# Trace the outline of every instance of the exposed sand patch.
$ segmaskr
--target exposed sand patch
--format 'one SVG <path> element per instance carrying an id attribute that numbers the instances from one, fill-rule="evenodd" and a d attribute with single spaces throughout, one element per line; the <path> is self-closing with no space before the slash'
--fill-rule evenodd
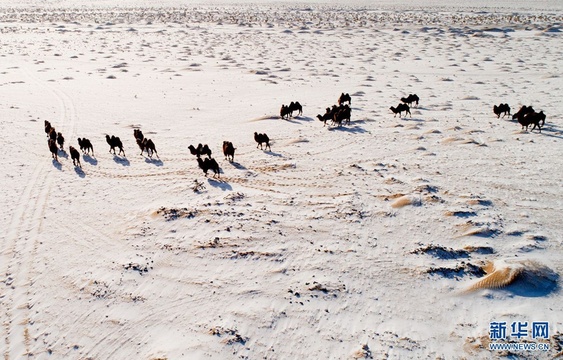
<path id="1" fill-rule="evenodd" d="M 486 274 L 486 276 L 469 286 L 466 291 L 473 291 L 481 289 L 496 289 L 506 287 L 510 285 L 522 287 L 527 291 L 539 292 L 552 291 L 557 285 L 557 281 L 559 277 L 553 270 L 535 261 L 529 260 L 518 260 L 514 259 L 506 260 L 496 260 L 496 261 L 487 263 L 483 268 Z"/>

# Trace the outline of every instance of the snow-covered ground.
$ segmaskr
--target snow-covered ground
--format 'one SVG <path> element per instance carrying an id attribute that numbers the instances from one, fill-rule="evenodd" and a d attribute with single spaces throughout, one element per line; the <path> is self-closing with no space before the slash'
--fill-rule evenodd
<path id="1" fill-rule="evenodd" d="M 0 127 L 3 147 L 0 228 L 0 351 L 5 359 L 297 359 L 404 358 L 485 359 L 506 356 L 535 359 L 562 355 L 563 317 L 560 277 L 563 272 L 563 198 L 562 7 L 559 2 L 495 1 L 494 6 L 471 2 L 454 8 L 446 1 L 357 3 L 344 7 L 328 3 L 264 2 L 252 5 L 205 6 L 177 1 L 145 2 L 82 2 L 62 1 L 5 1 L 0 6 Z M 507 102 L 514 113 L 524 104 L 547 116 L 543 131 L 525 131 L 512 116 L 497 119 L 492 107 Z M 505 324 L 507 338 L 496 342 L 549 344 L 549 351 L 488 351 L 493 323 Z M 351 123 L 336 127 L 316 120 L 344 93 L 351 94 Z M 222 170 L 220 177 L 205 176 L 187 146 L 208 143 Z M 43 126 L 46 119 L 67 139 L 57 161 L 51 159 Z M 96 155 L 81 155 L 82 168 L 74 167 L 68 151 L 80 138 L 90 138 Z M 132 131 L 138 128 L 155 143 L 159 158 L 140 155 Z M 411 115 L 396 118 L 389 108 L 409 94 L 418 94 L 421 103 L 410 108 Z M 304 114 L 285 120 L 279 118 L 280 106 L 299 100 Z M 109 154 L 105 134 L 120 136 L 126 156 Z M 548 322 L 548 339 L 532 338 L 532 323 Z M 271 151 L 257 148 L 253 132 L 269 134 Z M 226 139 L 236 146 L 234 162 L 225 161 L 221 146 Z M 518 340 L 511 326 L 526 323 L 527 335 Z"/>

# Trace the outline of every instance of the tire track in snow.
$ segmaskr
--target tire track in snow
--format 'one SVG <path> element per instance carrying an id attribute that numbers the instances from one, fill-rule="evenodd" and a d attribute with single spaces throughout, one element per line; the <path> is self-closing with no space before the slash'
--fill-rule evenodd
<path id="1" fill-rule="evenodd" d="M 2 254 L 4 267 L 1 272 L 7 278 L 3 281 L 6 287 L 2 294 L 2 318 L 5 346 L 4 359 L 16 359 L 29 351 L 28 345 L 25 340 L 25 323 L 26 315 L 19 314 L 22 305 L 15 303 L 23 297 L 20 287 L 27 288 L 29 278 L 25 274 L 24 264 L 25 260 L 23 251 L 29 251 L 33 246 L 33 237 L 38 230 L 32 220 L 39 206 L 42 212 L 51 186 L 45 186 L 45 175 L 46 162 L 41 162 L 35 168 L 16 207 L 3 244 L 1 249 L 6 249 Z M 32 217 L 27 216 L 30 212 L 34 213 Z M 27 344 L 22 348 L 22 344 Z M 22 320 L 24 323 L 22 328 Z"/>
<path id="2" fill-rule="evenodd" d="M 2 245 L 3 252 L 0 256 L 1 264 L 6 264 L 4 268 L 0 268 L 0 273 L 5 274 L 4 284 L 5 288 L 0 297 L 3 310 L 0 314 L 4 332 L 5 351 L 3 355 L 5 360 L 16 359 L 32 356 L 31 341 L 34 337 L 30 333 L 30 324 L 34 323 L 30 315 L 30 310 L 34 305 L 31 301 L 31 287 L 35 277 L 33 266 L 35 260 L 44 223 L 45 215 L 53 183 L 51 173 L 47 169 L 47 161 L 40 159 L 34 169 L 15 208 L 6 236 Z M 62 91 L 45 84 L 35 77 L 30 70 L 22 68 L 24 75 L 37 85 L 46 89 L 56 97 L 59 103 L 61 114 L 58 126 L 74 134 L 76 113 L 72 99 Z"/>

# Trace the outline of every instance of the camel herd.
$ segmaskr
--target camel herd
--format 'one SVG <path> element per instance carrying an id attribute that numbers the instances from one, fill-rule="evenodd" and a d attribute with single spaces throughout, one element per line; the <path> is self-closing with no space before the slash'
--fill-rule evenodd
<path id="1" fill-rule="evenodd" d="M 543 111 L 537 112 L 530 106 L 523 105 L 518 112 L 512 115 L 512 120 L 517 120 L 520 125 L 527 131 L 529 126 L 533 125 L 531 132 L 537 127 L 539 132 L 541 133 L 541 129 L 545 124 L 546 116 Z M 493 106 L 493 112 L 499 119 L 501 114 L 503 115 L 503 119 L 507 115 L 511 115 L 510 112 L 511 110 L 509 105 L 501 103 L 501 104 Z"/>
<path id="2" fill-rule="evenodd" d="M 286 105 L 282 104 L 280 111 L 280 117 L 283 119 L 288 119 L 293 116 L 293 112 L 296 111 L 298 112 L 298 115 L 302 115 L 302 105 L 298 102 L 293 102 L 293 101 L 288 105 Z"/>
<path id="3" fill-rule="evenodd" d="M 191 154 L 195 156 L 199 167 L 203 171 L 206 176 L 210 170 L 214 172 L 214 177 L 220 177 L 220 168 L 218 163 L 212 156 L 212 152 L 207 144 L 204 145 L 200 143 L 197 147 L 191 145 L 187 146 Z M 49 121 L 45 120 L 45 129 L 48 139 L 48 146 L 54 161 L 59 162 L 58 156 L 59 151 L 64 153 L 64 146 L 65 140 L 62 134 L 56 131 Z M 140 129 L 134 129 L 133 133 L 135 140 L 141 151 L 140 156 L 145 152 L 150 159 L 154 155 L 159 158 L 154 142 L 150 139 L 146 138 Z M 106 134 L 106 141 L 110 148 L 109 152 L 115 155 L 121 155 L 126 156 L 122 142 L 120 138 L 114 135 L 110 135 Z M 257 147 L 267 150 L 271 150 L 270 140 L 267 134 L 254 132 L 254 138 L 257 143 Z M 84 155 L 94 156 L 94 149 L 90 140 L 86 138 L 78 138 L 77 140 L 80 149 Z M 235 147 L 231 141 L 223 141 L 223 153 L 227 161 L 234 162 Z M 80 152 L 73 146 L 69 146 L 69 151 L 73 164 L 77 168 L 81 168 L 80 157 Z"/>
<path id="4" fill-rule="evenodd" d="M 317 118 L 326 125 L 330 120 L 330 125 L 339 127 L 343 124 L 349 124 L 351 120 L 351 96 L 347 93 L 342 93 L 338 99 L 338 104 L 326 108 L 325 115 L 318 114 Z M 192 145 L 188 146 L 190 153 L 196 157 L 198 165 L 207 177 L 209 169 L 213 171 L 214 176 L 220 176 L 220 168 L 216 160 L 211 156 L 212 152 L 208 145 L 199 143 L 196 148 Z M 516 120 L 527 132 L 530 125 L 534 125 L 531 130 L 538 128 L 539 133 L 545 124 L 546 115 L 541 111 L 537 112 L 530 106 L 522 106 L 519 111 L 512 116 L 512 120 Z M 48 140 L 48 146 L 54 161 L 58 162 L 59 151 L 64 152 L 65 139 L 61 132 L 57 132 L 50 122 L 45 119 L 45 130 Z M 140 129 L 134 129 L 133 133 L 135 140 L 141 151 L 141 156 L 145 153 L 151 160 L 154 155 L 159 158 L 154 142 L 144 136 Z M 410 94 L 406 97 L 399 98 L 401 102 L 395 107 L 391 105 L 390 110 L 396 115 L 402 116 L 402 114 L 411 116 L 410 107 L 414 104 L 418 106 L 420 98 L 415 94 Z M 118 136 L 106 134 L 106 141 L 110 148 L 109 152 L 115 155 L 125 155 L 122 141 Z M 279 116 L 283 119 L 288 119 L 293 116 L 293 112 L 298 111 L 298 116 L 303 114 L 302 105 L 297 101 L 293 101 L 288 105 L 282 105 Z M 255 132 L 254 139 L 260 149 L 265 150 L 271 150 L 268 134 Z M 77 138 L 78 145 L 83 154 L 94 155 L 94 149 L 91 141 L 86 138 Z M 231 141 L 224 141 L 222 150 L 226 160 L 234 163 L 234 154 L 236 149 Z M 511 108 L 508 104 L 493 105 L 493 112 L 498 118 L 510 115 Z M 79 151 L 73 146 L 69 146 L 69 151 L 74 167 L 81 168 Z M 117 148 L 119 152 L 115 153 Z"/>

